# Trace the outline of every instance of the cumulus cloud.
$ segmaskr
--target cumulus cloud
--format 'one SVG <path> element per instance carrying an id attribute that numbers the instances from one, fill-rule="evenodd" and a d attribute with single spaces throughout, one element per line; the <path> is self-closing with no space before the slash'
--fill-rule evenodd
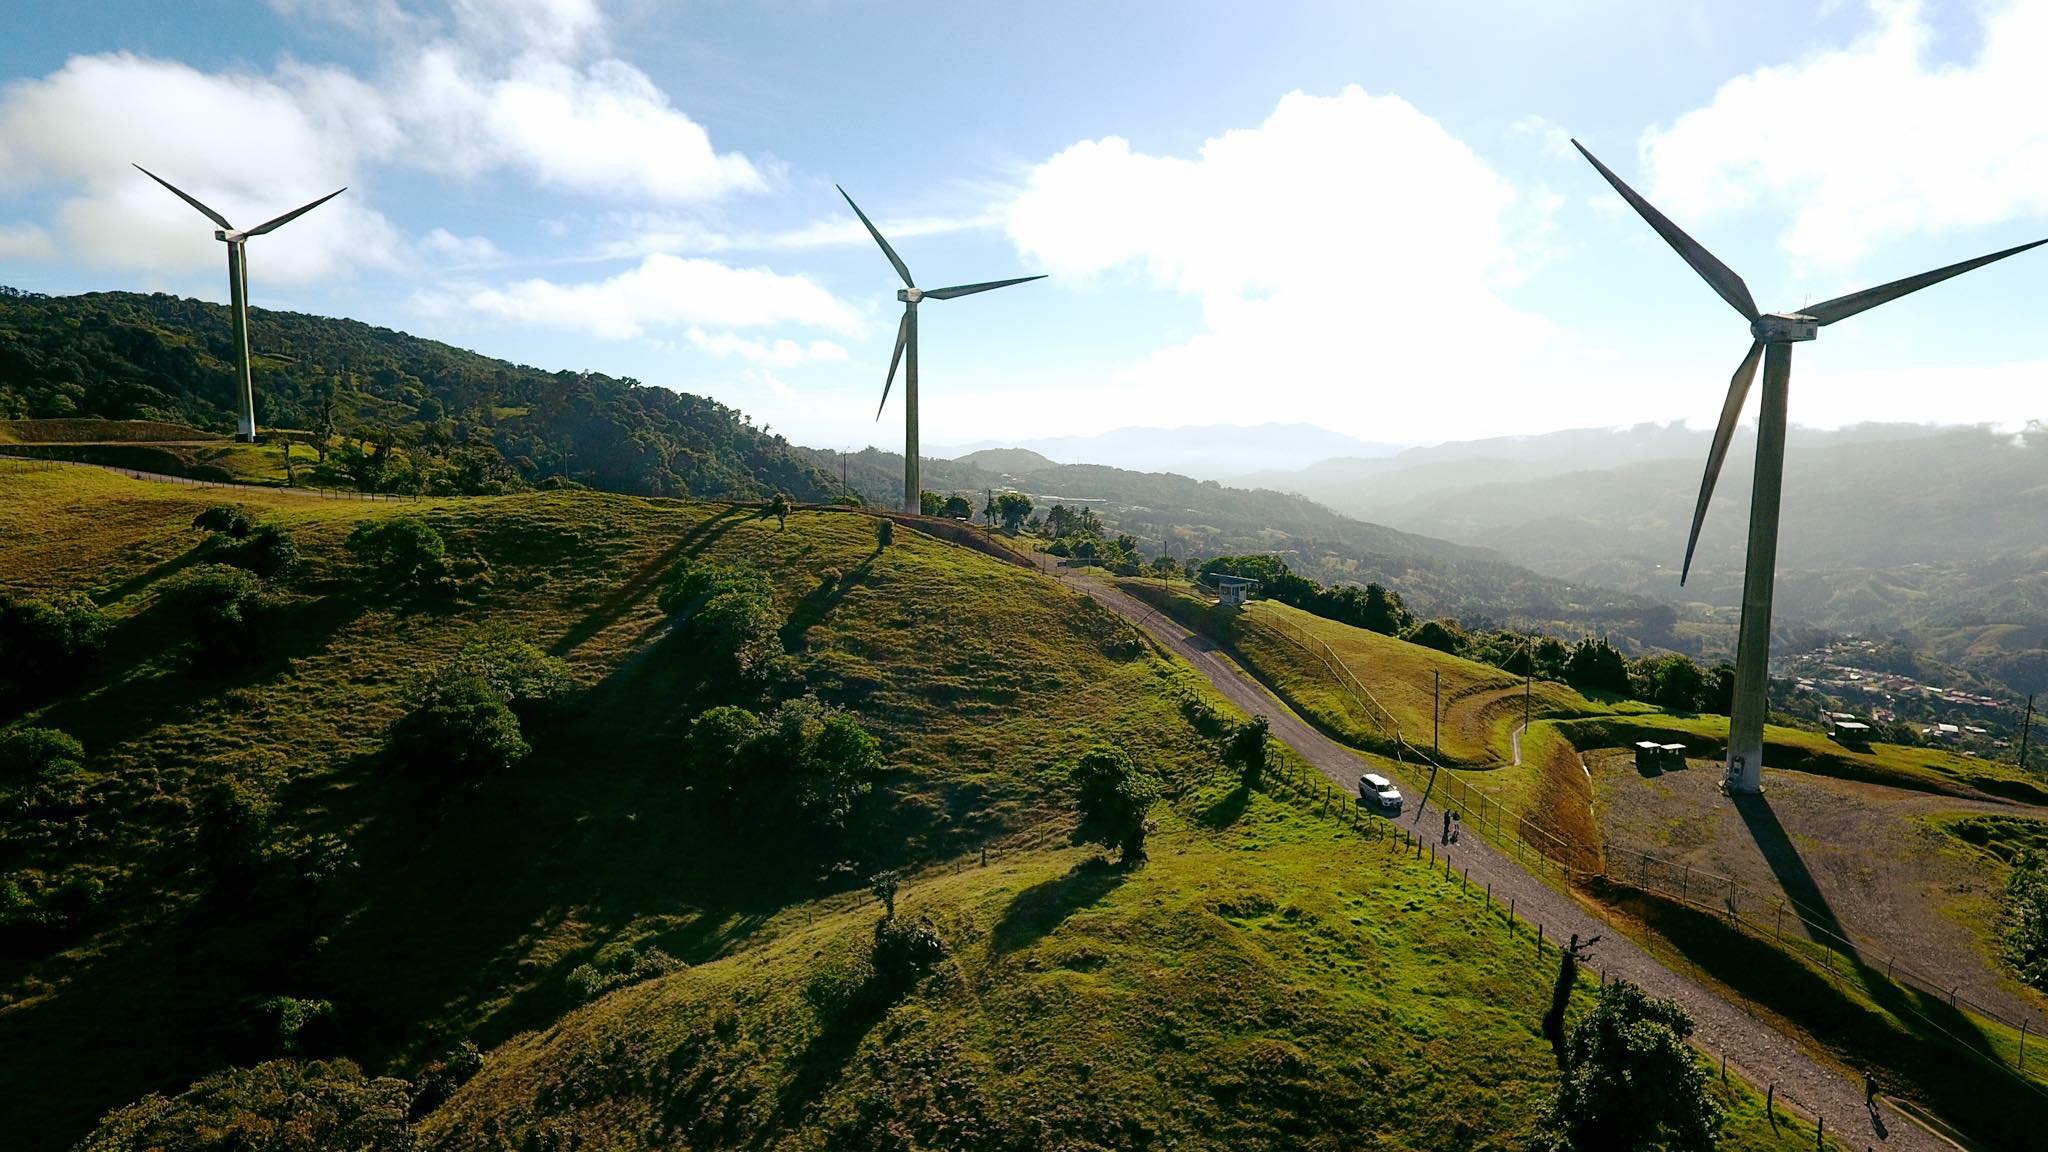
<path id="1" fill-rule="evenodd" d="M 808 277 L 778 273 L 766 268 L 735 268 L 711 260 L 655 254 L 633 268 L 607 279 L 567 284 L 536 278 L 471 293 L 461 301 L 470 311 L 511 323 L 586 332 L 602 339 L 632 339 L 655 329 L 700 327 L 739 328 L 787 324 L 851 333 L 860 331 L 860 319 L 850 307 Z"/>
<path id="2" fill-rule="evenodd" d="M 1701 221 L 1758 207 L 1791 211 L 1781 247 L 1797 260 L 1824 266 L 1844 266 L 1889 239 L 1963 231 L 2048 213 L 2048 69 L 2041 66 L 2040 47 L 2048 42 L 2048 0 L 2009 0 L 1982 12 L 1982 47 L 1973 60 L 1957 65 L 1934 60 L 1927 10 L 1914 0 L 1872 0 L 1873 29 L 1850 46 L 1737 76 L 1720 87 L 1711 102 L 1643 135 L 1641 146 L 1651 197 L 1680 220 Z"/>
<path id="3" fill-rule="evenodd" d="M 57 249 L 44 229 L 33 225 L 0 225 L 0 259 L 37 260 L 50 260 L 56 257 Z"/>
<path id="4" fill-rule="evenodd" d="M 771 251 L 798 252 L 837 247 L 871 246 L 873 241 L 850 211 L 816 219 L 797 227 L 776 231 L 729 231 L 710 227 L 698 220 L 668 212 L 622 213 L 614 222 L 626 235 L 599 249 L 606 258 L 635 258 L 659 251 L 674 254 Z M 877 226 L 893 243 L 914 238 L 1002 227 L 1006 217 L 1001 207 L 984 212 L 953 216 L 926 216 L 877 219 Z"/>
<path id="5" fill-rule="evenodd" d="M 459 265 L 472 265 L 490 263 L 500 259 L 502 254 L 489 239 L 481 236 L 459 236 L 443 228 L 435 228 L 420 239 L 420 247 L 427 254 L 444 262 Z"/>
<path id="6" fill-rule="evenodd" d="M 1502 294 L 1541 262 L 1540 240 L 1557 201 L 1521 191 L 1435 121 L 1400 98 L 1351 87 L 1334 96 L 1287 95 L 1263 123 L 1209 139 L 1192 158 L 1147 154 L 1119 137 L 1080 142 L 1036 166 L 1009 211 L 1008 230 L 1022 256 L 1056 275 L 1102 283 L 1134 275 L 1199 302 L 1203 331 L 1121 370 L 1115 388 L 1090 395 L 1091 408 L 1114 408 L 1115 418 L 1160 424 L 1159 397 L 1173 396 L 1172 415 L 1206 410 L 1226 419 L 1255 394 L 1261 419 L 1303 419 L 1365 431 L 1384 421 L 1411 433 L 1426 427 L 1516 427 L 1548 402 L 1539 391 L 1508 388 L 1563 343 L 1547 322 L 1506 302 Z"/>
<path id="7" fill-rule="evenodd" d="M 368 73 L 286 59 L 268 73 L 243 70 L 202 71 L 182 63 L 122 53 L 73 57 L 55 72 L 0 91 L 0 189 L 56 186 L 64 190 L 54 219 L 64 250 L 96 264 L 158 270 L 189 268 L 212 243 L 204 220 L 127 166 L 140 161 L 240 224 L 255 223 L 346 183 L 352 192 L 251 247 L 252 259 L 282 281 L 324 278 L 358 266 L 401 266 L 405 255 L 396 230 L 373 206 L 377 171 L 407 167 L 457 179 L 504 171 L 581 195 L 634 202 L 691 203 L 763 189 L 767 180 L 745 155 L 716 151 L 705 129 L 676 107 L 643 72 L 606 54 L 604 15 L 591 0 L 456 0 L 424 16 L 383 0 L 312 4 L 299 0 L 274 0 L 285 12 L 318 16 L 370 41 L 379 63 Z M 429 232 L 428 249 L 449 250 Z"/>
<path id="8" fill-rule="evenodd" d="M 843 362 L 849 358 L 844 346 L 829 341 L 813 340 L 804 345 L 785 337 L 772 342 L 751 340 L 731 332 L 709 333 L 700 328 L 692 327 L 687 334 L 689 341 L 700 350 L 720 359 L 737 358 L 749 363 L 775 367 L 788 367 L 817 362 Z"/>

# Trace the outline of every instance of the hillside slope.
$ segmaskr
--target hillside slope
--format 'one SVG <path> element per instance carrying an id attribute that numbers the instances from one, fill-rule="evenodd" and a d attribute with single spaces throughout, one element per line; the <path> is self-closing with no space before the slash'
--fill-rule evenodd
<path id="1" fill-rule="evenodd" d="M 752 508 L 567 492 L 436 502 L 327 501 L 281 492 L 247 492 L 241 504 L 299 541 L 301 568 L 275 581 L 247 662 L 204 665 L 172 591 L 210 555 L 190 520 L 219 494 L 77 469 L 0 472 L 0 589 L 15 597 L 85 590 L 116 617 L 107 660 L 72 690 L 14 702 L 10 720 L 71 731 L 88 755 L 72 793 L 9 804 L 0 831 L 0 873 L 38 889 L 80 875 L 105 887 L 62 926 L 0 936 L 0 1068 L 13 1147 L 65 1148 L 110 1107 L 257 1061 L 343 1056 L 370 1071 L 434 1083 L 436 1059 L 465 1039 L 486 1049 L 481 1072 L 445 1104 L 419 1095 L 419 1134 L 433 1146 L 954 1147 L 1109 1147 L 1183 1138 L 1190 1147 L 1522 1147 L 1546 1102 L 1550 1058 L 1534 1027 L 1549 979 L 1479 896 L 1273 794 L 1237 790 L 1218 762 L 1216 705 L 1193 675 L 1056 581 L 904 529 L 878 549 L 872 519 L 847 512 L 797 512 L 784 528 Z M 771 575 L 783 672 L 774 696 L 806 691 L 846 708 L 882 740 L 882 793 L 832 850 L 736 827 L 687 786 L 681 735 L 705 706 L 741 700 L 656 604 L 662 576 L 677 559 L 747 564 Z M 521 636 L 566 659 L 575 687 L 566 707 L 530 718 L 526 761 L 468 784 L 401 770 L 386 744 L 419 684 L 484 634 Z M 1113 739 L 1165 789 L 1150 866 L 1123 872 L 1067 846 L 1067 767 L 1081 750 Z M 894 864 L 911 872 L 899 914 L 932 917 L 951 958 L 883 1006 L 845 999 L 878 913 L 853 893 L 868 870 Z M 399 596 L 351 561 L 341 542 L 361 524 L 412 516 L 438 529 L 465 575 L 453 599 Z M 260 872 L 239 895 L 210 878 L 221 844 L 191 835 L 225 780 L 272 808 Z M 102 1136 L 127 1149 L 232 1097 L 233 1081 L 209 1078 L 200 1093 L 123 1112 Z M 624 948 L 687 965 L 581 1006 L 589 966 Z M 1731 1146 L 1788 1149 L 1812 1143 L 1792 1125 L 1774 1135 L 1738 1087 Z M 320 1024 L 280 1033 L 278 996 Z M 318 877 L 305 872 L 309 842 L 340 850 Z"/>
<path id="2" fill-rule="evenodd" d="M 507 470 L 532 485 L 558 477 L 609 490 L 642 494 L 753 498 L 783 490 L 805 501 L 830 499 L 838 485 L 738 412 L 706 398 L 593 373 L 549 373 L 360 322 L 252 308 L 250 326 L 258 426 L 356 440 L 379 461 L 394 446 L 463 459 L 471 471 Z M 219 432 L 233 432 L 232 351 L 227 308 L 189 298 L 116 292 L 51 297 L 0 289 L 0 418 L 80 418 L 170 421 Z M 374 475 L 365 486 L 390 489 Z"/>

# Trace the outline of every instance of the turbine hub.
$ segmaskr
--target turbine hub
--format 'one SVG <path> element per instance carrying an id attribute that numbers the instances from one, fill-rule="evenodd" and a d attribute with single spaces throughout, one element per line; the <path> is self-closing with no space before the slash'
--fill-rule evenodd
<path id="1" fill-rule="evenodd" d="M 1751 330 L 1754 338 L 1765 343 L 1785 343 L 1811 341 L 1817 338 L 1818 322 L 1810 316 L 1795 314 L 1766 314 L 1752 323 Z"/>
<path id="2" fill-rule="evenodd" d="M 911 304 L 918 303 L 924 296 L 922 290 L 916 288 L 898 289 L 897 296 L 900 301 Z"/>
<path id="3" fill-rule="evenodd" d="M 215 235 L 217 239 L 231 244 L 241 242 L 246 239 L 246 234 L 240 231 L 216 230 Z"/>

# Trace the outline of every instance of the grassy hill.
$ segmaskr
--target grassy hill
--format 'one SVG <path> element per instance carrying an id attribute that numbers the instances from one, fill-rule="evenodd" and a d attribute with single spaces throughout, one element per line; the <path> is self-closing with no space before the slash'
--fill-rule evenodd
<path id="1" fill-rule="evenodd" d="M 740 413 L 703 397 L 594 373 L 544 372 L 411 335 L 347 320 L 252 308 L 249 318 L 258 427 L 355 448 L 362 457 L 348 459 L 349 485 L 384 491 L 442 490 L 475 493 L 560 480 L 637 494 L 761 499 L 780 489 L 801 500 L 827 500 L 839 492 L 835 481 Z M 54 298 L 0 287 L 0 419 L 29 419 L 30 430 L 59 429 L 66 419 L 169 423 L 226 435 L 235 428 L 231 331 L 226 307 L 162 294 L 96 293 Z M 262 468 L 227 465 L 239 474 L 282 475 L 281 461 Z"/>
<path id="2" fill-rule="evenodd" d="M 64 728 L 86 746 L 86 765 L 65 796 L 10 803 L 0 815 L 0 873 L 35 890 L 90 877 L 96 894 L 58 927 L 0 935 L 0 1061 L 13 1147 L 67 1147 L 110 1107 L 259 1060 L 346 1057 L 371 1072 L 430 1080 L 438 1058 L 464 1040 L 483 1048 L 482 1072 L 437 1108 L 424 1096 L 417 1132 L 431 1146 L 779 1146 L 1109 1147 L 1169 1139 L 1199 1147 L 1508 1148 L 1524 1145 L 1548 1098 L 1549 1053 L 1535 1030 L 1549 982 L 1528 941 L 1455 885 L 1276 794 L 1237 790 L 1218 762 L 1218 701 L 1114 618 L 1037 574 L 902 528 L 884 549 L 865 515 L 799 511 L 783 529 L 755 508 L 567 492 L 417 503 L 340 502 L 251 490 L 239 503 L 298 540 L 299 570 L 270 584 L 259 643 L 228 667 L 203 662 L 174 590 L 210 556 L 191 519 L 218 495 L 95 472 L 0 470 L 0 590 L 13 597 L 84 591 L 115 617 L 107 659 L 74 688 L 12 703 L 12 722 Z M 684 557 L 771 572 L 788 693 L 807 691 L 850 710 L 881 739 L 887 770 L 859 833 L 826 854 L 733 827 L 683 784 L 682 735 L 703 707 L 742 698 L 674 631 L 656 601 L 663 574 Z M 576 687 L 566 704 L 525 724 L 533 754 L 512 769 L 466 784 L 401 770 L 386 743 L 424 680 L 483 634 L 521 636 L 565 660 Z M 1068 846 L 1067 764 L 1105 739 L 1125 747 L 1166 791 L 1149 866 L 1125 872 Z M 929 915 L 950 952 L 933 977 L 882 1004 L 845 997 L 878 913 L 858 892 L 867 869 L 907 868 L 902 916 Z M 463 584 L 450 598 L 398 595 L 357 567 L 341 543 L 362 522 L 418 515 L 447 539 Z M 207 877 L 208 841 L 193 836 L 224 780 L 270 809 L 266 872 L 238 897 Z M 627 949 L 670 956 L 684 967 L 583 1003 L 581 969 Z M 1730 1090 L 1732 1147 L 1808 1147 L 1811 1132 L 1770 1130 L 1741 1086 Z M 273 997 L 331 1006 L 284 1051 Z M 122 1119 L 177 1113 L 167 1102 Z"/>

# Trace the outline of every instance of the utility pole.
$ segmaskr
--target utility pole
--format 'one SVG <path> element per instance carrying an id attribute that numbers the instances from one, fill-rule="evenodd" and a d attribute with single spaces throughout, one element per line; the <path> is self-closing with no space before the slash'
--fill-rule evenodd
<path id="1" fill-rule="evenodd" d="M 2018 766 L 2023 772 L 2026 768 L 2026 764 L 2032 718 L 2035 704 L 2035 693 L 2030 693 L 2027 698 L 2020 737 L 2018 752 Z"/>
<path id="2" fill-rule="evenodd" d="M 847 478 L 847 454 L 843 451 L 841 452 L 842 478 L 842 492 L 848 491 Z"/>
<path id="3" fill-rule="evenodd" d="M 1533 687 L 1533 645 L 1526 649 L 1528 661 L 1527 679 L 1525 681 L 1525 714 L 1523 728 L 1525 732 L 1530 722 Z"/>

